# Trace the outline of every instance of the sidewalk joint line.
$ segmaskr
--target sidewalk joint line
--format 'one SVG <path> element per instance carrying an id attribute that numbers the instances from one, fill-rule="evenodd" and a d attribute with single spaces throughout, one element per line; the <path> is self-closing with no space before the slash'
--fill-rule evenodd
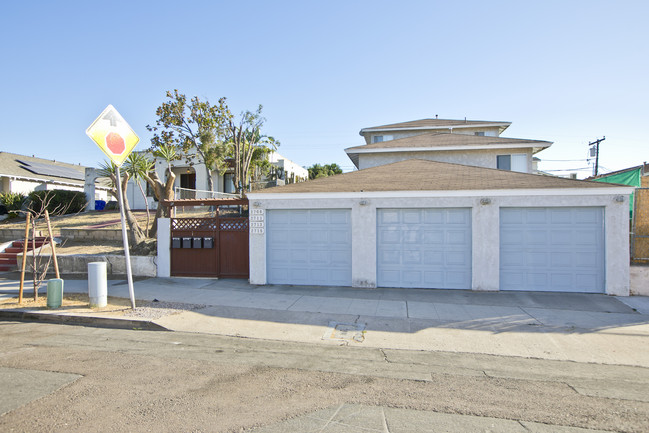
<path id="1" fill-rule="evenodd" d="M 382 419 L 384 431 L 386 433 L 390 433 L 389 427 L 388 427 L 384 409 L 382 406 L 381 409 Z"/>

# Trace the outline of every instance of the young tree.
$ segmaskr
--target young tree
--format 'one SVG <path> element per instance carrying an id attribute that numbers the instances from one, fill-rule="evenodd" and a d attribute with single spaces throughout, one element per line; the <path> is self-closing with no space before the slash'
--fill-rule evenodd
<path id="1" fill-rule="evenodd" d="M 148 174 L 144 177 L 151 187 L 158 202 L 158 206 L 153 224 L 149 232 L 149 237 L 155 237 L 157 232 L 157 224 L 158 218 L 163 217 L 170 218 L 169 209 L 161 204 L 163 200 L 174 200 L 174 192 L 173 188 L 176 176 L 173 172 L 171 166 L 171 162 L 177 158 L 176 148 L 172 145 L 160 145 L 157 150 L 153 152 L 154 156 L 162 158 L 167 162 L 166 179 L 164 182 L 159 178 L 154 166 L 151 166 Z"/>
<path id="2" fill-rule="evenodd" d="M 145 241 L 146 235 L 139 225 L 136 218 L 130 208 L 130 206 L 126 195 L 127 185 L 130 175 L 126 170 L 118 167 L 111 161 L 105 161 L 100 164 L 99 176 L 109 177 L 111 180 L 111 188 L 109 191 L 112 196 L 118 199 L 117 184 L 117 170 L 120 170 L 122 197 L 123 199 L 124 213 L 129 227 L 132 249 Z"/>
<path id="3" fill-rule="evenodd" d="M 266 119 L 261 116 L 262 104 L 258 108 L 255 112 L 247 111 L 242 113 L 238 124 L 231 116 L 228 120 L 227 125 L 227 142 L 230 147 L 230 152 L 234 161 L 234 180 L 236 192 L 244 194 L 249 188 L 251 172 L 251 168 L 254 167 L 253 161 L 255 157 L 265 156 L 268 152 L 276 150 L 280 143 L 272 137 L 261 133 L 261 131 Z"/>
<path id="4" fill-rule="evenodd" d="M 227 149 L 224 143 L 224 129 L 232 116 L 226 102 L 226 98 L 220 98 L 215 106 L 206 101 L 201 101 L 196 95 L 188 102 L 186 96 L 174 89 L 174 93 L 167 91 L 165 96 L 170 99 L 158 107 L 156 114 L 158 118 L 154 126 L 147 125 L 147 129 L 153 133 L 151 150 L 156 151 L 162 146 L 171 146 L 175 147 L 179 156 L 185 158 L 187 164 L 204 163 L 208 182 L 208 187 L 211 192 L 214 188 L 211 173 L 215 170 L 222 173 L 226 167 L 225 159 L 227 154 Z"/>

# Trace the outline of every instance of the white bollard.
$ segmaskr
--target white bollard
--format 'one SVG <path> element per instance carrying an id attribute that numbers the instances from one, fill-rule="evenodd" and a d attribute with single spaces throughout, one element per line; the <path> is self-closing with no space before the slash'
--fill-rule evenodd
<path id="1" fill-rule="evenodd" d="M 90 308 L 107 307 L 107 262 L 92 262 L 88 264 L 88 277 L 89 299 Z"/>

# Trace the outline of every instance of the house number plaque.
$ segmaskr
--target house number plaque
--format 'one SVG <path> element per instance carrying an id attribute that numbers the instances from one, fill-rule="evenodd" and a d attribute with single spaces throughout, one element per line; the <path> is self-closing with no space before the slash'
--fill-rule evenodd
<path id="1" fill-rule="evenodd" d="M 251 209 L 251 213 L 249 218 L 250 220 L 250 233 L 255 234 L 264 234 L 265 220 L 265 209 Z"/>

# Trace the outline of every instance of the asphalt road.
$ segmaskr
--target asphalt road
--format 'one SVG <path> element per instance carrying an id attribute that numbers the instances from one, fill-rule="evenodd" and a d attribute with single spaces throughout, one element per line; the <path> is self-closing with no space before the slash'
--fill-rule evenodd
<path id="1" fill-rule="evenodd" d="M 34 323 L 0 322 L 0 432 L 130 432 L 134 431 L 179 432 L 367 432 L 508 431 L 565 432 L 598 431 L 649 432 L 649 368 L 581 363 L 462 353 L 392 350 L 259 340 L 186 333 L 107 329 Z"/>

